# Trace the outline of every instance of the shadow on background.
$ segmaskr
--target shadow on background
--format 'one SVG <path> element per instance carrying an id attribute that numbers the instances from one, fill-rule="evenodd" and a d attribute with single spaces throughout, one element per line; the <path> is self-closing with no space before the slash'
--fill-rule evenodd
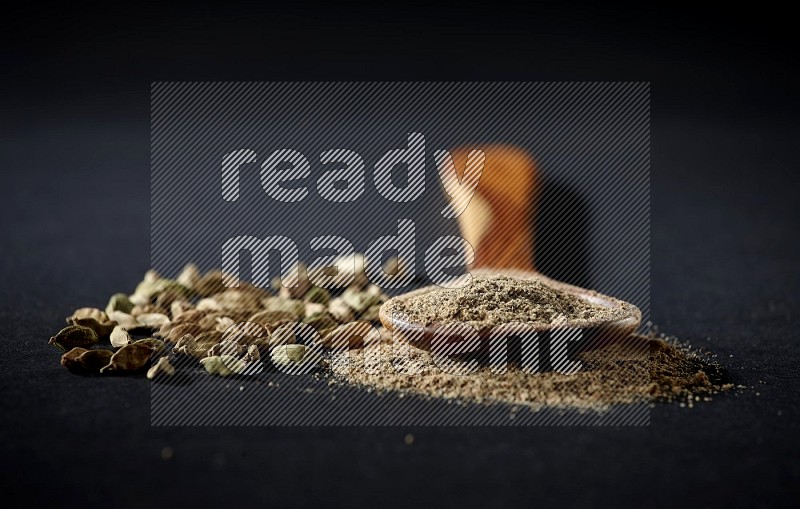
<path id="1" fill-rule="evenodd" d="M 589 237 L 590 219 L 587 201 L 575 190 L 568 185 L 543 176 L 542 180 L 538 206 L 533 220 L 535 245 L 534 250 L 534 258 L 536 269 L 551 278 L 582 287 L 592 287 L 589 271 Z"/>

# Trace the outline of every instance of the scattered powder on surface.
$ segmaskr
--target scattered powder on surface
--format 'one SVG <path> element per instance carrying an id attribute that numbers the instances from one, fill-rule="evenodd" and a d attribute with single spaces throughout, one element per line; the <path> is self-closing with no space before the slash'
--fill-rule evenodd
<path id="1" fill-rule="evenodd" d="M 427 397 L 482 403 L 504 403 L 529 407 L 535 409 L 547 406 L 569 408 L 604 410 L 612 405 L 641 402 L 672 401 L 686 402 L 690 406 L 701 399 L 707 400 L 712 395 L 733 387 L 723 382 L 724 374 L 719 365 L 685 347 L 652 336 L 632 335 L 627 341 L 580 354 L 582 370 L 574 374 L 560 374 L 555 372 L 525 373 L 512 365 L 505 373 L 497 374 L 485 366 L 468 375 L 447 374 L 438 368 L 429 352 L 401 342 L 383 342 L 366 350 L 360 349 L 333 355 L 331 366 L 334 376 L 347 383 L 368 387 L 380 392 L 412 393 Z"/>
<path id="2" fill-rule="evenodd" d="M 544 324 L 552 324 L 570 320 L 609 319 L 616 318 L 614 310 L 587 302 L 561 290 L 549 286 L 538 280 L 524 280 L 503 276 L 473 276 L 470 283 L 461 288 L 436 290 L 395 302 L 393 311 L 404 315 L 410 322 L 428 325 L 458 322 L 467 323 L 477 328 L 490 328 L 496 325 L 514 321 Z"/>

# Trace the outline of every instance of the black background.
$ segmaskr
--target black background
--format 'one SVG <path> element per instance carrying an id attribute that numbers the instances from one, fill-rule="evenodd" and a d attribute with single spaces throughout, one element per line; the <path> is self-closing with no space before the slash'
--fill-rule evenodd
<path id="1" fill-rule="evenodd" d="M 478 505 L 763 506 L 788 505 L 797 499 L 800 478 L 797 368 L 798 264 L 796 50 L 791 16 L 778 10 L 625 7 L 599 4 L 558 11 L 542 7 L 510 7 L 495 2 L 483 5 L 376 4 L 347 7 L 294 4 L 291 9 L 267 5 L 107 5 L 91 8 L 37 4 L 5 15 L 0 156 L 2 176 L 3 282 L 0 286 L 3 402 L 3 493 L 34 506 L 213 504 L 259 503 L 278 506 L 312 504 L 341 506 Z M 654 407 L 648 428 L 156 428 L 149 426 L 149 389 L 144 380 L 84 378 L 66 374 L 46 340 L 71 310 L 133 286 L 149 263 L 149 83 L 170 80 L 631 80 L 652 82 L 652 316 L 662 329 L 716 353 L 743 389 L 689 409 L 667 404 Z M 175 450 L 172 460 L 160 459 L 165 445 Z M 417 438 L 409 447 L 402 440 L 409 431 Z"/>

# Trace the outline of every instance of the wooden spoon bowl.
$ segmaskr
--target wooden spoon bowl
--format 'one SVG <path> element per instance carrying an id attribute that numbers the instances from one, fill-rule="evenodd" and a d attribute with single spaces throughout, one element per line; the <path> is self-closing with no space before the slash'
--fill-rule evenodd
<path id="1" fill-rule="evenodd" d="M 611 310 L 613 319 L 588 319 L 572 320 L 560 325 L 531 323 L 527 329 L 537 332 L 546 333 L 556 329 L 581 329 L 582 335 L 581 350 L 593 349 L 627 337 L 636 330 L 641 321 L 641 311 L 632 304 L 594 291 L 553 280 L 539 273 L 512 269 L 477 269 L 470 272 L 475 276 L 488 276 L 503 275 L 519 279 L 537 279 L 551 287 L 568 293 L 580 299 Z M 432 323 L 424 324 L 410 323 L 402 318 L 396 311 L 396 305 L 404 301 L 430 292 L 443 290 L 437 286 L 429 286 L 389 299 L 381 308 L 379 314 L 380 321 L 389 331 L 421 348 L 429 348 L 432 338 L 442 324 Z M 492 329 L 487 328 L 478 330 L 479 337 L 487 343 Z"/>

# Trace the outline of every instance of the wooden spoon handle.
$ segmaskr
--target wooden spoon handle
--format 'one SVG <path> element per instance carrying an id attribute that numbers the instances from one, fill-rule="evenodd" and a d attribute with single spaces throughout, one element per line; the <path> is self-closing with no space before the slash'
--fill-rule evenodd
<path id="1" fill-rule="evenodd" d="M 497 145 L 484 148 L 486 160 L 481 179 L 473 199 L 458 219 L 463 236 L 473 247 L 477 256 L 472 267 L 510 268 L 534 271 L 534 237 L 533 233 L 534 215 L 539 183 L 539 176 L 534 161 L 526 151 L 510 146 Z M 464 168 L 471 148 L 461 147 L 451 152 L 456 168 Z"/>

